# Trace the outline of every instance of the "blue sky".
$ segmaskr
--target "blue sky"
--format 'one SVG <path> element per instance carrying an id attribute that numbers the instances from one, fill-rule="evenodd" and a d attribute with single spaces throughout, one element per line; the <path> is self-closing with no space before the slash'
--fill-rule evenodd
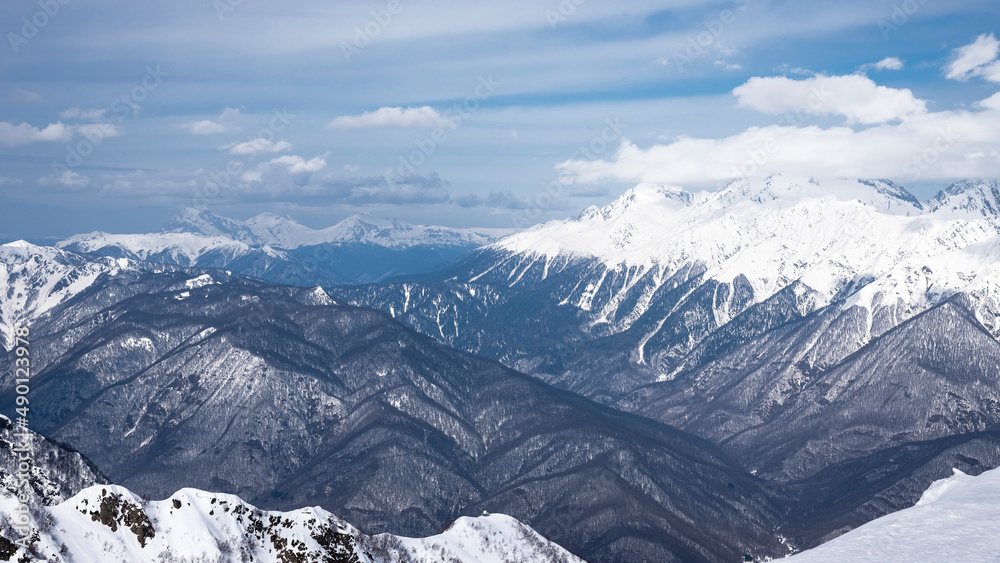
<path id="1" fill-rule="evenodd" d="M 996 52 L 1000 5 L 990 1 L 639 1 L 563 0 L 524 2 L 381 0 L 354 2 L 209 0 L 144 3 L 115 0 L 7 0 L 0 16 L 0 109 L 0 238 L 62 237 L 85 231 L 152 232 L 182 207 L 192 205 L 241 219 L 265 211 L 287 214 L 308 225 L 322 227 L 359 211 L 417 222 L 462 226 L 513 227 L 574 214 L 586 206 L 605 203 L 639 181 L 672 183 L 695 189 L 713 189 L 740 175 L 783 173 L 891 178 L 924 198 L 959 177 L 999 176 L 1000 70 Z"/>

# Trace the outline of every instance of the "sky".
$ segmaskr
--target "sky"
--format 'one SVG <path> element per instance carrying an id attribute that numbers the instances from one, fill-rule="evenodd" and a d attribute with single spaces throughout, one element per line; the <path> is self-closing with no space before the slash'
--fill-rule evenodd
<path id="1" fill-rule="evenodd" d="M 888 178 L 924 199 L 959 178 L 1000 176 L 1000 3 L 990 0 L 701 1 L 509 0 L 504 2 L 405 0 L 338 1 L 188 0 L 141 2 L 118 0 L 4 0 L 0 22 L 0 240 L 63 238 L 80 232 L 154 232 L 186 206 L 240 219 L 265 212 L 282 214 L 319 229 L 358 212 L 447 226 L 519 228 L 576 214 L 588 206 L 605 204 L 639 181 L 672 184 L 691 189 L 717 189 L 738 177 L 780 173 L 820 177 Z"/>

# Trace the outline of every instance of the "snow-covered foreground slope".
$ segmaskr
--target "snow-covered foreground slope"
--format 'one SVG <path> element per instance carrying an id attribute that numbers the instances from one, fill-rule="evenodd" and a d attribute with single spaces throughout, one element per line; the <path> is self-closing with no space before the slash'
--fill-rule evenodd
<path id="1" fill-rule="evenodd" d="M 996 562 L 1000 559 L 1000 469 L 995 469 L 973 477 L 955 470 L 954 476 L 934 482 L 915 506 L 881 517 L 824 544 L 786 559 L 794 563 L 821 563 L 911 561 L 950 563 Z"/>
<path id="2" fill-rule="evenodd" d="M 0 496 L 0 516 L 3 520 L 0 559 L 19 560 L 26 552 L 36 559 L 54 562 L 193 563 L 197 561 L 279 563 L 296 562 L 339 563 L 440 562 L 485 563 L 528 562 L 574 563 L 582 561 L 514 519 L 500 514 L 459 520 L 442 534 L 424 539 L 402 538 L 385 534 L 368 536 L 322 508 L 315 507 L 285 512 L 261 511 L 235 496 L 184 489 L 162 501 L 145 501 L 121 486 L 97 485 L 87 488 L 61 504 L 35 509 L 31 514 L 31 527 L 38 532 L 38 540 L 28 549 L 11 543 L 21 537 L 12 530 L 18 501 L 7 491 Z M 4 550 L 17 549 L 12 555 Z"/>

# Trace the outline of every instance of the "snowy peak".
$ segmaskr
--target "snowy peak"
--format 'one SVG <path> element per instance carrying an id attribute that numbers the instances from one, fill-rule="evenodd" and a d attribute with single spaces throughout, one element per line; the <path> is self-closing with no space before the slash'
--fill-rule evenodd
<path id="1" fill-rule="evenodd" d="M 964 180 L 955 183 L 940 192 L 928 201 L 928 206 L 933 213 L 946 218 L 979 219 L 986 219 L 996 224 L 1000 224 L 1000 180 Z"/>
<path id="2" fill-rule="evenodd" d="M 175 217 L 165 224 L 161 233 L 189 233 L 209 237 L 225 237 L 244 242 L 248 239 L 254 239 L 254 233 L 241 222 L 217 215 L 208 210 L 192 208 L 186 208 L 181 215 Z"/>

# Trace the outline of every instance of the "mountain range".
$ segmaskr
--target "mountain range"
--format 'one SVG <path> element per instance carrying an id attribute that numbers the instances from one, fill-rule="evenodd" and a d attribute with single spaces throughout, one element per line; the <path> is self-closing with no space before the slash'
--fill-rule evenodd
<path id="1" fill-rule="evenodd" d="M 589 208 L 576 218 L 544 224 L 486 246 L 434 278 L 337 289 L 333 293 L 348 302 L 381 309 L 407 325 L 459 349 L 481 354 L 591 399 L 673 425 L 717 444 L 752 472 L 795 489 L 794 497 L 806 500 L 784 531 L 798 547 L 806 547 L 916 501 L 921 491 L 955 467 L 975 473 L 1000 464 L 995 435 L 1000 421 L 997 329 L 1000 186 L 997 181 L 962 181 L 923 203 L 890 181 L 817 181 L 777 176 L 757 181 L 740 180 L 717 192 L 688 192 L 676 187 L 639 185 L 604 208 Z M 856 487 L 857 475 L 873 475 L 864 487 Z M 820 510 L 817 498 L 831 504 Z"/>
<path id="2" fill-rule="evenodd" d="M 206 209 L 188 208 L 180 215 L 170 220 L 159 233 L 139 234 L 112 234 L 101 232 L 77 235 L 56 243 L 56 247 L 72 251 L 191 267 L 218 268 L 276 283 L 292 285 L 333 285 L 379 281 L 388 277 L 422 273 L 445 267 L 470 251 L 511 232 L 503 229 L 457 229 L 445 227 L 413 225 L 396 219 L 379 218 L 369 215 L 354 215 L 326 229 L 311 229 L 287 217 L 266 213 L 241 221 L 219 216 Z"/>
<path id="3" fill-rule="evenodd" d="M 0 323 L 9 350 L 11 327 L 32 323 L 36 430 L 88 458 L 110 481 L 141 494 L 163 499 L 186 487 L 237 495 L 264 509 L 287 510 L 319 504 L 370 532 L 428 537 L 453 519 L 486 511 L 509 514 L 588 561 L 708 561 L 774 557 L 812 547 L 917 502 L 932 483 L 959 470 L 973 476 L 1000 465 L 1000 181 L 960 181 L 922 202 L 892 181 L 824 180 L 775 176 L 759 180 L 740 180 L 712 193 L 642 183 L 606 206 L 516 233 L 440 234 L 456 252 L 424 269 L 348 276 L 339 266 L 320 276 L 297 252 L 326 246 L 409 253 L 436 236 L 391 221 L 376 229 L 342 224 L 319 233 L 272 215 L 241 222 L 190 210 L 156 235 L 85 235 L 46 249 L 21 242 L 0 246 Z M 8 381 L 0 390 L 0 408 L 11 410 L 15 395 Z M 0 370 L 11 372 L 14 355 L 7 353 Z"/>

